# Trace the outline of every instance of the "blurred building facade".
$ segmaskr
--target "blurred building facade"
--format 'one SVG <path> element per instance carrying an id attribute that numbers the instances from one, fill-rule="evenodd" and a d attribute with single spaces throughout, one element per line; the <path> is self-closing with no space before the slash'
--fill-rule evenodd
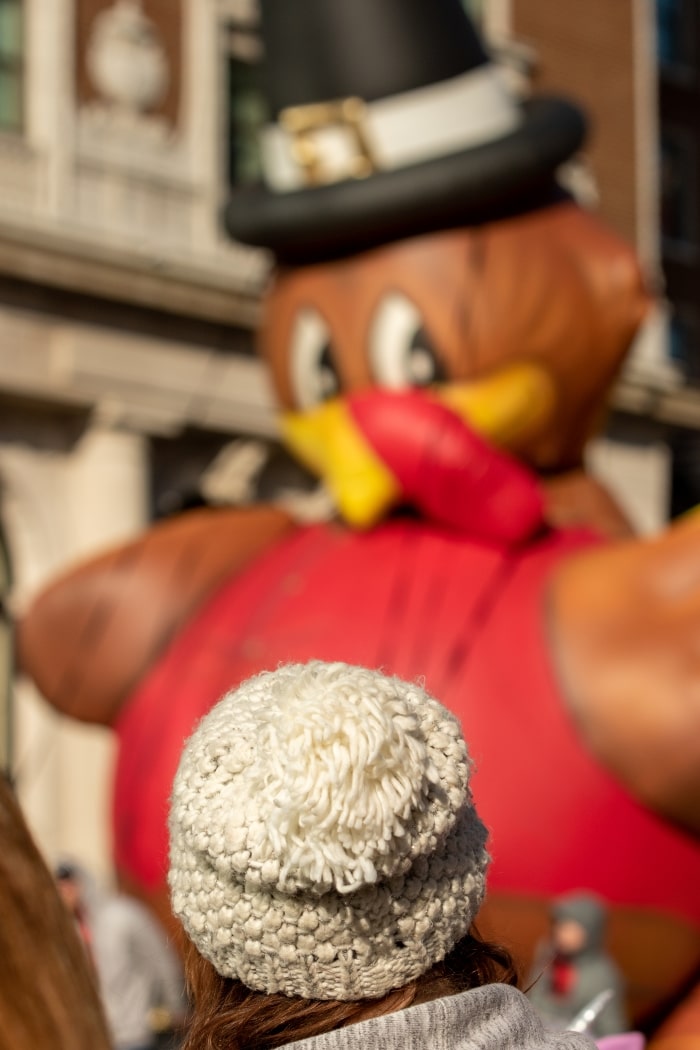
<path id="1" fill-rule="evenodd" d="M 252 358 L 252 336 L 268 262 L 261 254 L 227 241 L 218 218 L 227 189 L 230 56 L 258 38 L 247 31 L 256 11 L 249 3 L 217 0 L 0 0 L 0 470 L 3 520 L 14 571 L 13 608 L 19 609 L 42 582 L 71 560 L 141 530 L 153 515 L 154 448 L 167 449 L 186 474 L 190 446 L 214 448 L 232 434 L 273 435 L 274 422 L 263 374 Z M 13 765 L 20 794 L 40 841 L 49 853 L 74 854 L 93 868 L 104 867 L 108 855 L 105 777 L 111 758 L 110 734 L 91 727 L 68 726 L 20 683 L 15 702 Z"/>
<path id="2" fill-rule="evenodd" d="M 157 511 L 174 507 L 221 448 L 237 437 L 275 439 L 275 420 L 265 376 L 252 356 L 253 336 L 269 261 L 264 255 L 227 241 L 218 218 L 230 184 L 257 176 L 254 130 L 264 115 L 254 76 L 260 53 L 255 0 L 0 0 L 0 506 L 14 572 L 13 605 L 18 611 L 45 579 L 71 560 L 141 530 Z M 564 173 L 574 191 L 635 244 L 651 281 L 673 299 L 683 282 L 668 264 L 671 177 L 660 163 L 656 5 L 650 0 L 465 0 L 520 89 L 553 89 L 579 99 L 592 115 L 593 133 L 586 154 Z M 16 779 L 31 822 L 48 854 L 72 853 L 97 870 L 106 870 L 108 853 L 106 780 L 111 760 L 111 737 L 97 728 L 67 725 L 20 682 L 13 744 Z M 698 398 L 669 359 L 669 319 L 662 309 L 647 327 L 616 393 L 612 438 L 591 452 L 599 468 L 624 488 L 631 512 L 645 529 L 660 524 L 666 513 L 670 485 L 667 426 L 697 426 Z M 687 327 L 695 325 L 691 295 L 685 314 Z M 671 96 L 662 86 L 661 117 Z"/>

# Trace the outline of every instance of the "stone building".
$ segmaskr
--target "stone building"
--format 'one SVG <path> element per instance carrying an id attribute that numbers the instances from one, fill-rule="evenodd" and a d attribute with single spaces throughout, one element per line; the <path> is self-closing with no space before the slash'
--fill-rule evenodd
<path id="1" fill-rule="evenodd" d="M 229 168 L 229 80 L 255 53 L 257 38 L 248 31 L 256 11 L 241 0 L 0 0 L 0 479 L 3 523 L 14 572 L 12 607 L 17 610 L 42 581 L 72 559 L 141 529 L 154 514 L 158 451 L 168 463 L 179 462 L 183 476 L 197 464 L 234 434 L 273 436 L 274 423 L 263 375 L 251 356 L 252 335 L 267 264 L 263 255 L 227 241 L 218 222 Z M 19 790 L 37 834 L 49 853 L 71 852 L 98 869 L 105 865 L 106 800 L 102 786 L 111 751 L 108 733 L 64 724 L 19 682 L 13 722 L 13 765 Z"/>
<path id="2" fill-rule="evenodd" d="M 141 530 L 156 515 L 186 502 L 217 453 L 239 439 L 275 440 L 271 394 L 251 348 L 268 261 L 264 255 L 226 240 L 219 217 L 229 184 L 256 176 L 254 130 L 262 114 L 254 76 L 259 53 L 254 0 L 0 0 L 0 513 L 15 576 L 9 603 L 17 611 L 43 581 L 73 559 Z M 579 98 L 592 114 L 594 132 L 588 152 L 564 174 L 577 194 L 599 207 L 605 218 L 635 243 L 651 279 L 662 288 L 654 6 L 651 0 L 466 0 L 519 89 L 552 88 Z M 25 682 L 16 685 L 12 733 L 13 771 L 30 820 L 48 855 L 74 854 L 100 874 L 108 870 L 106 779 L 112 758 L 109 732 L 69 724 L 51 713 Z M 600 469 L 612 476 L 642 527 L 651 529 L 666 517 L 669 477 L 664 418 L 683 411 L 697 419 L 696 404 L 667 360 L 667 320 L 662 310 L 647 327 L 615 397 L 615 431 L 592 452 Z M 243 458 L 257 446 L 234 445 Z"/>

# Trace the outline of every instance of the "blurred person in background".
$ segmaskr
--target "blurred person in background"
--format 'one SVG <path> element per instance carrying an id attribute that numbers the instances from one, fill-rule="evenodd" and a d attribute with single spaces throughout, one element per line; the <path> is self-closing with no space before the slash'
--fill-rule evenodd
<path id="1" fill-rule="evenodd" d="M 85 895 L 85 876 L 79 866 L 73 862 L 65 860 L 60 862 L 56 867 L 54 873 L 59 893 L 65 905 L 75 922 L 81 940 L 92 963 L 94 963 L 92 952 L 92 936 L 88 918 L 88 908 Z"/>
<path id="2" fill-rule="evenodd" d="M 539 946 L 530 979 L 532 984 L 528 992 L 530 1000 L 546 1022 L 556 1028 L 564 1029 L 603 992 L 609 996 L 605 1005 L 592 1023 L 591 1030 L 595 1036 L 615 1035 L 630 1028 L 625 1008 L 622 977 L 617 966 L 604 947 L 607 913 L 605 904 L 598 896 L 588 892 L 578 891 L 560 897 L 554 902 L 551 912 L 551 930 L 549 938 Z"/>
<path id="3" fill-rule="evenodd" d="M 159 1047 L 177 1045 L 178 1033 L 186 1017 L 185 982 L 179 958 L 162 927 L 146 907 L 132 897 L 119 893 L 106 897 L 98 903 L 92 921 L 92 949 L 104 1006 L 116 1050 L 155 1050 Z"/>
<path id="4" fill-rule="evenodd" d="M 115 1050 L 165 1050 L 178 1045 L 179 1035 L 186 1013 L 184 978 L 178 954 L 169 942 L 163 928 L 144 905 L 125 893 L 102 894 L 96 891 L 84 869 L 73 861 L 61 861 L 54 871 L 61 896 L 74 920 L 85 948 L 96 970 L 100 992 Z"/>

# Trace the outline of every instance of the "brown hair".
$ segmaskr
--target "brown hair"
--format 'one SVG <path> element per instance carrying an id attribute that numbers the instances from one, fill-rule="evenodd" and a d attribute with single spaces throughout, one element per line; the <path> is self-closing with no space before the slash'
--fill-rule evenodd
<path id="1" fill-rule="evenodd" d="M 110 1043 L 91 966 L 72 919 L 62 901 L 52 877 L 30 835 L 12 790 L 5 777 L 0 775 L 0 913 L 0 1018 L 0 1050 L 53 1050 L 57 1047 L 69 1047 L 73 1050 L 109 1050 Z"/>
<path id="2" fill-rule="evenodd" d="M 348 1002 L 311 1000 L 252 991 L 239 981 L 221 977 L 188 940 L 185 945 L 185 968 L 193 1006 L 193 1013 L 183 1050 L 272 1050 L 285 1044 L 403 1009 L 410 1006 L 495 982 L 517 985 L 518 975 L 509 953 L 503 948 L 481 940 L 473 929 L 445 959 L 416 980 L 379 998 Z"/>

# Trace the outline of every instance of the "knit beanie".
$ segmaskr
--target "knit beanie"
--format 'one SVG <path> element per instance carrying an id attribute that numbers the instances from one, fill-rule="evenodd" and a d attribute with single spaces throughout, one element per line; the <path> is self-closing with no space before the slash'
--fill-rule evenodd
<path id="1" fill-rule="evenodd" d="M 482 901 L 487 860 L 485 829 L 474 808 L 469 783 L 471 765 L 457 719 L 419 686 L 360 667 L 316 661 L 289 665 L 255 676 L 224 696 L 199 725 L 184 748 L 171 796 L 169 881 L 173 909 L 198 950 L 222 976 L 238 979 L 251 989 L 313 999 L 351 1000 L 377 997 L 420 976 L 445 956 L 468 931 Z"/>

